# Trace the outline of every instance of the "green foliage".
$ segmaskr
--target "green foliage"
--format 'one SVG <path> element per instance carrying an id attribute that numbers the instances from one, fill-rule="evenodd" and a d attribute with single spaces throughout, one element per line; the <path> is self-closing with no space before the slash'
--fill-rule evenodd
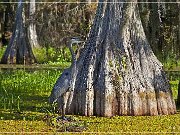
<path id="1" fill-rule="evenodd" d="M 170 72 L 166 72 L 167 76 L 170 81 L 170 85 L 173 92 L 173 95 L 174 99 L 177 99 L 178 93 L 178 86 L 180 79 L 180 72 L 178 71 L 168 71 Z"/>
<path id="2" fill-rule="evenodd" d="M 65 67 L 69 66 L 71 62 L 71 55 L 69 49 L 66 47 L 60 49 L 56 49 L 51 47 L 47 49 L 47 48 L 43 47 L 45 48 L 35 48 L 33 51 L 33 52 L 38 63 L 41 64 L 55 65 L 59 65 Z M 6 46 L 0 48 L 0 59 L 1 59 L 6 49 Z"/>
<path id="3" fill-rule="evenodd" d="M 34 49 L 33 51 L 38 62 L 39 63 L 45 63 L 51 65 L 61 65 L 66 64 L 64 65 L 69 65 L 71 61 L 71 56 L 70 52 L 68 48 L 66 48 L 56 49 L 51 47 L 47 49 L 47 48 Z"/>
<path id="4" fill-rule="evenodd" d="M 98 117 L 90 116 L 92 117 L 72 116 L 66 116 L 68 119 L 68 121 L 64 121 L 60 119 L 55 108 L 55 104 L 51 106 L 47 103 L 50 92 L 55 82 L 61 73 L 63 71 L 57 70 L 40 70 L 36 71 L 14 70 L 0 70 L 0 124 L 0 131 L 3 132 L 55 132 L 60 132 L 64 131 L 75 132 L 120 132 L 162 132 L 180 132 L 180 112 L 174 115 L 164 116 L 139 116 L 135 117 L 131 116 L 117 116 L 109 118 Z M 179 74 L 173 72 L 169 72 L 168 75 L 170 79 L 171 88 L 173 89 L 174 98 L 178 97 L 177 96 L 177 83 L 178 85 Z"/>
<path id="5" fill-rule="evenodd" d="M 136 116 L 138 117 L 130 116 L 116 116 L 111 118 L 87 117 L 81 117 L 82 120 L 86 120 L 89 124 L 87 132 L 89 131 L 90 132 L 120 132 L 118 133 L 125 132 L 132 132 L 136 133 L 139 132 L 145 133 L 152 132 L 176 132 L 180 131 L 180 123 L 179 118 L 180 114 L 175 114 L 177 115 L 163 116 L 153 116 L 155 117 L 149 116 Z"/>
<path id="6" fill-rule="evenodd" d="M 48 59 L 46 53 L 46 49 L 44 48 L 37 49 L 37 48 L 33 50 L 33 52 L 35 56 L 36 60 L 37 58 L 38 63 L 44 63 L 48 61 Z"/>
<path id="7" fill-rule="evenodd" d="M 164 60 L 163 58 L 162 62 L 165 68 L 169 70 L 174 68 L 178 66 L 180 66 L 179 63 L 180 65 L 180 60 L 177 60 L 176 57 L 178 57 L 174 54 L 170 53 L 168 55 L 167 53 L 165 57 L 164 55 Z"/>
<path id="8" fill-rule="evenodd" d="M 45 105 L 46 106 L 45 102 L 49 101 L 48 100 L 47 98 L 50 93 L 55 82 L 61 73 L 61 70 L 51 70 L 45 71 L 47 70 L 35 71 L 31 71 L 18 70 L 14 71 L 0 71 L 1 72 L 0 77 L 1 78 L 0 83 L 0 90 L 1 88 L 0 95 L 1 95 L 0 102 L 0 109 L 5 109 L 16 110 L 14 109 L 21 110 L 32 110 L 41 109 L 41 107 Z M 35 106 L 33 107 L 31 109 L 31 106 Z"/>
<path id="9" fill-rule="evenodd" d="M 179 80 L 175 80 L 177 81 L 170 81 L 171 88 L 173 92 L 173 95 L 174 99 L 177 99 L 178 93 L 178 88 Z"/>
<path id="10" fill-rule="evenodd" d="M 112 134 L 120 134 L 124 132 L 128 133 L 132 132 L 131 134 L 136 133 L 137 135 L 139 131 L 139 134 L 143 133 L 144 134 L 155 134 L 152 132 L 159 132 L 159 134 L 167 133 L 180 132 L 180 114 L 178 113 L 174 115 L 164 116 L 136 116 L 138 117 L 130 116 L 117 116 L 109 118 L 104 117 L 98 117 L 90 116 L 92 117 L 73 116 L 74 119 L 75 117 L 75 121 L 79 121 L 83 122 L 77 125 L 79 126 L 86 125 L 86 123 L 88 123 L 88 127 L 86 131 L 84 132 L 95 132 L 100 134 L 100 132 L 106 133 L 115 132 Z M 12 121 L 14 120 L 8 121 L 2 121 L 1 119 L 0 124 L 1 125 L 0 130 L 1 132 L 5 131 L 18 132 L 23 132 L 21 131 L 28 132 L 56 132 L 56 133 L 61 131 L 60 129 L 58 130 L 54 127 L 58 126 L 56 124 L 52 126 L 48 126 L 46 122 L 40 121 L 22 120 Z M 60 123 L 60 126 L 64 126 L 65 129 L 69 129 L 66 127 L 74 127 L 72 126 L 66 126 L 67 124 L 72 125 L 69 123 L 64 123 L 64 125 Z M 53 122 L 56 123 L 56 118 L 58 117 L 55 117 L 51 119 L 55 121 Z M 38 114 L 32 114 L 33 117 L 33 115 L 35 116 L 40 114 L 36 113 Z M 46 121 L 46 117 L 45 120 L 43 121 Z"/>
<path id="11" fill-rule="evenodd" d="M 0 97 L 1 105 L 2 105 L 4 110 L 8 109 L 8 110 L 12 111 L 16 111 L 20 112 L 20 99 L 21 101 L 20 96 L 16 96 L 13 94 L 8 94 L 6 90 L 5 89 L 4 94 L 1 94 L 1 99 Z"/>
<path id="12" fill-rule="evenodd" d="M 0 61 L 6 49 L 6 46 L 2 47 L 0 47 Z"/>

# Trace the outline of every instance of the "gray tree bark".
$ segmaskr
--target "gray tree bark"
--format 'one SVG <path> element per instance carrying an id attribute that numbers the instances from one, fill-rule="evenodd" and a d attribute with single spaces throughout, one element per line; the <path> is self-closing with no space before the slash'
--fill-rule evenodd
<path id="1" fill-rule="evenodd" d="M 70 78 L 76 80 L 74 88 L 71 86 L 69 91 L 64 94 L 59 96 L 59 108 L 62 108 L 62 100 L 65 105 L 66 114 L 76 114 L 88 116 L 92 115 L 103 116 L 128 115 L 164 115 L 176 113 L 176 107 L 172 96 L 172 92 L 161 63 L 158 60 L 152 51 L 146 38 L 138 11 L 137 0 L 133 0 L 134 3 L 116 3 L 119 2 L 128 2 L 130 1 L 112 0 L 114 1 L 106 0 L 99 0 L 99 2 L 93 25 L 88 38 L 84 47 L 81 51 L 80 56 L 77 61 L 76 66 L 77 70 L 70 74 L 76 74 L 75 78 Z"/>
<path id="2" fill-rule="evenodd" d="M 27 36 L 27 28 L 25 26 L 23 15 L 23 0 L 19 0 L 16 14 L 15 22 L 12 36 L 4 54 L 1 60 L 1 63 L 4 64 L 10 63 L 23 64 L 30 64 L 34 62 L 36 62 L 36 60 L 33 54 L 32 49 L 29 43 L 29 40 Z"/>
<path id="3" fill-rule="evenodd" d="M 39 44 L 37 39 L 36 26 L 34 22 L 34 15 L 36 11 L 35 0 L 30 0 L 29 11 L 30 18 L 30 22 L 29 26 L 28 33 L 30 44 L 32 48 L 40 48 Z"/>

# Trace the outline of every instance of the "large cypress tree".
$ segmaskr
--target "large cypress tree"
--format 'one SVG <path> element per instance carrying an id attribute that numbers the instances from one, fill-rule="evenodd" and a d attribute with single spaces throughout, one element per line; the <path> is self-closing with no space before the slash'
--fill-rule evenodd
<path id="1" fill-rule="evenodd" d="M 70 83 L 69 91 L 59 96 L 59 101 L 63 101 L 65 109 L 67 114 L 77 114 L 89 116 L 90 115 L 106 116 L 123 115 L 164 115 L 176 113 L 176 109 L 169 83 L 163 70 L 163 67 L 154 54 L 146 38 L 142 25 L 138 9 L 137 0 L 130 1 L 128 0 L 99 0 L 98 8 L 97 9 L 95 19 L 88 38 L 78 60 L 77 59 L 76 66 L 77 70 L 70 70 L 70 74 L 75 74 L 74 78 L 70 78 L 68 82 L 73 82 L 70 80 L 75 80 L 75 87 Z M 58 83 L 57 82 L 51 94 L 51 98 L 62 90 L 61 87 L 57 87 Z M 63 102 L 59 102 L 60 108 Z M 65 73 L 61 75 L 66 75 Z"/>

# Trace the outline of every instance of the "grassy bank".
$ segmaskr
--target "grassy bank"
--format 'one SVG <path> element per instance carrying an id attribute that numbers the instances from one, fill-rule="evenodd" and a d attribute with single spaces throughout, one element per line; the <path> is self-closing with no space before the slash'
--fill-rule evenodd
<path id="1" fill-rule="evenodd" d="M 55 82 L 63 70 L 42 70 L 34 71 L 29 68 L 29 71 L 21 70 L 1 70 L 0 73 L 0 132 L 55 132 L 59 131 L 59 126 L 55 120 L 57 116 L 56 111 L 53 106 L 51 106 L 47 103 L 48 97 L 50 93 Z M 180 113 L 178 110 L 178 114 L 167 116 L 151 116 L 153 117 L 145 116 L 139 116 L 135 117 L 131 116 L 118 116 L 110 118 L 94 117 L 90 117 L 72 116 L 79 121 L 83 121 L 87 124 L 87 128 L 85 132 L 180 132 Z M 174 98 L 177 99 L 177 90 L 179 79 L 178 75 L 171 77 L 171 85 L 173 92 Z"/>
<path id="2" fill-rule="evenodd" d="M 0 85 L 0 89 L 1 89 L 0 93 L 1 97 L 0 100 L 1 102 L 0 107 L 1 109 L 22 110 L 31 110 L 35 111 L 39 109 L 40 109 L 47 104 L 47 100 L 48 96 L 50 93 L 55 82 L 61 73 L 61 70 L 44 70 L 36 71 L 28 70 L 30 71 L 18 70 L 3 70 L 5 71 L 1 71 L 0 78 L 1 78 Z"/>
<path id="3" fill-rule="evenodd" d="M 20 132 L 24 131 L 29 132 L 35 131 L 38 132 L 44 132 L 48 131 L 52 129 L 52 127 L 48 126 L 43 120 L 44 116 L 48 113 L 54 113 L 54 111 L 52 107 L 47 103 L 50 92 L 55 82 L 61 73 L 61 70 L 42 70 L 34 71 L 30 69 L 29 71 L 19 70 L 11 70 L 7 69 L 5 70 L 1 70 L 0 73 L 0 126 L 0 131 L 3 132 Z"/>

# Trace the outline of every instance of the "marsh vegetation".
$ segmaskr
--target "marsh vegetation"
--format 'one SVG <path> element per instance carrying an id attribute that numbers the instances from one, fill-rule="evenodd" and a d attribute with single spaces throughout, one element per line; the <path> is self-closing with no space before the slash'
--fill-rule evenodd
<path id="1" fill-rule="evenodd" d="M 55 120 L 59 117 L 57 111 L 53 105 L 48 104 L 48 97 L 56 80 L 62 72 L 62 69 L 46 69 L 42 70 L 26 69 L 15 69 L 17 70 L 9 69 L 1 69 L 0 74 L 1 81 L 0 82 L 0 113 L 0 131 L 3 132 L 58 132 L 67 130 L 72 131 L 69 127 L 78 126 L 82 127 L 86 127 L 83 131 L 88 132 L 146 132 L 180 132 L 180 111 L 178 107 L 178 113 L 174 115 L 164 116 L 139 116 L 135 117 L 131 116 L 117 116 L 109 118 L 97 117 L 93 116 L 89 117 L 77 116 L 72 115 L 70 116 L 77 121 L 73 123 L 59 123 Z M 174 99 L 177 99 L 177 92 L 178 84 L 180 77 L 180 72 L 175 71 L 171 72 L 166 72 L 170 79 L 170 82 L 173 93 Z M 81 129 L 75 131 L 82 131 Z M 77 128 L 73 128 L 74 130 Z"/>

